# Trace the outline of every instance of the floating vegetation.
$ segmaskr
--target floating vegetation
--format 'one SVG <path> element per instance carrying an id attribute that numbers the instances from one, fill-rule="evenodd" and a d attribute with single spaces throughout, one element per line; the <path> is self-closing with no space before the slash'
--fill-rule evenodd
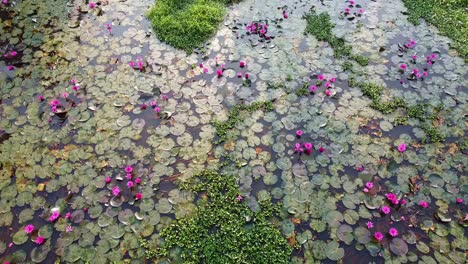
<path id="1" fill-rule="evenodd" d="M 368 58 L 361 55 L 356 54 L 352 52 L 352 46 L 346 44 L 344 39 L 335 36 L 332 31 L 335 26 L 330 20 L 330 16 L 326 13 L 322 13 L 318 14 L 314 9 L 311 9 L 309 14 L 304 16 L 307 22 L 305 33 L 313 35 L 320 41 L 326 41 L 333 48 L 334 52 L 336 58 L 345 58 L 356 61 L 360 65 L 364 66 L 368 64 Z"/>
<path id="2" fill-rule="evenodd" d="M 276 227 L 268 220 L 279 213 L 279 205 L 273 205 L 268 199 L 260 202 L 261 210 L 254 212 L 247 206 L 247 202 L 239 193 L 235 177 L 222 175 L 214 171 L 203 171 L 188 182 L 181 184 L 182 189 L 191 190 L 199 195 L 198 209 L 193 216 L 177 220 L 163 230 L 160 234 L 164 240 L 163 244 L 158 250 L 158 255 L 167 257 L 172 249 L 176 247 L 181 249 L 180 256 L 185 263 L 289 263 L 290 256 L 292 249 Z M 146 256 L 153 256 L 150 252 Z"/>
<path id="3" fill-rule="evenodd" d="M 403 1 L 298 1 L 242 0 L 226 8 L 232 1 L 152 1 L 12 0 L 0 2 L 0 263 L 84 263 L 195 262 L 252 263 L 251 259 L 272 263 L 362 262 L 369 263 L 467 263 L 468 187 L 465 175 L 468 144 L 466 137 L 467 65 L 449 45 L 450 41 L 425 23 L 409 25 Z M 188 27 L 167 27 L 165 32 L 177 32 L 173 41 L 202 48 L 191 54 L 158 40 L 145 13 L 157 2 L 182 8 L 158 23 L 170 26 L 184 18 Z M 313 7 L 313 15 L 323 17 L 315 28 L 324 40 L 303 33 L 308 21 L 302 18 Z M 363 54 L 370 59 L 367 65 L 360 68 L 352 54 Z M 199 32 L 196 45 L 182 34 Z"/>

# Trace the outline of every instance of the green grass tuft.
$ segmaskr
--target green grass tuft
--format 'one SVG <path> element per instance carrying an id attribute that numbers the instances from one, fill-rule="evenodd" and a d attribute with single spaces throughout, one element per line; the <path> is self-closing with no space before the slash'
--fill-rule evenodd
<path id="1" fill-rule="evenodd" d="M 157 35 L 160 40 L 180 49 L 190 52 L 194 49 L 202 46 L 206 40 L 210 38 L 216 31 L 225 14 L 226 10 L 225 5 L 235 1 L 230 0 L 157 0 L 153 7 L 149 11 L 147 15 L 150 20 Z"/>
<path id="2" fill-rule="evenodd" d="M 465 0 L 403 0 L 404 3 L 408 10 L 409 14 L 408 20 L 416 25 L 419 24 L 419 19 L 422 18 L 439 29 L 440 33 L 449 37 L 454 40 L 453 46 L 467 62 L 468 58 L 468 13 L 466 10 L 468 7 L 468 2 Z"/>

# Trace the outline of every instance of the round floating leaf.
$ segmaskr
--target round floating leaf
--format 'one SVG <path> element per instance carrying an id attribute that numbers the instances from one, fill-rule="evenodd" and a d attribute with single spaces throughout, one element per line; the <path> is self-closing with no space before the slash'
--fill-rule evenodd
<path id="1" fill-rule="evenodd" d="M 342 223 L 343 219 L 343 215 L 338 211 L 329 211 L 324 218 L 324 220 L 330 225 L 328 226 L 334 227 L 338 227 L 341 221 Z"/>
<path id="2" fill-rule="evenodd" d="M 43 225 L 38 231 L 38 235 L 43 237 L 46 238 L 46 239 L 51 237 L 53 233 L 54 229 L 52 225 Z"/>
<path id="3" fill-rule="evenodd" d="M 83 221 L 85 216 L 85 214 L 83 210 L 78 210 L 74 211 L 71 215 L 71 221 L 73 221 L 75 223 L 79 223 Z"/>
<path id="4" fill-rule="evenodd" d="M 347 244 L 350 244 L 354 239 L 352 232 L 353 232 L 352 227 L 348 225 L 344 224 L 342 225 L 340 225 L 337 230 L 337 236 L 339 239 Z"/>
<path id="5" fill-rule="evenodd" d="M 31 256 L 31 260 L 36 263 L 41 263 L 46 259 L 48 254 L 50 251 L 50 246 L 48 245 L 42 245 L 37 247 L 36 247 L 32 250 L 30 254 Z"/>
<path id="6" fill-rule="evenodd" d="M 105 227 L 110 225 L 113 221 L 113 217 L 109 215 L 106 213 L 105 213 L 100 216 L 99 215 L 98 221 L 98 225 L 101 227 Z"/>
<path id="7" fill-rule="evenodd" d="M 354 232 L 356 239 L 359 243 L 366 244 L 371 241 L 371 232 L 367 229 L 363 227 L 357 227 Z"/>
<path id="8" fill-rule="evenodd" d="M 332 241 L 326 245 L 326 254 L 327 258 L 328 258 L 335 261 L 342 259 L 344 256 L 344 249 L 339 247 L 339 243 L 337 243 L 336 241 Z"/>
<path id="9" fill-rule="evenodd" d="M 318 240 L 312 242 L 312 255 L 317 259 L 322 260 L 326 258 L 327 258 L 327 250 L 328 246 L 327 245 L 324 241 Z"/>
<path id="10" fill-rule="evenodd" d="M 390 248 L 391 252 L 397 255 L 401 256 L 405 256 L 408 252 L 408 246 L 404 240 L 400 238 L 393 238 L 391 242 L 390 243 Z"/>
<path id="11" fill-rule="evenodd" d="M 133 211 L 129 209 L 126 209 L 118 213 L 118 219 L 121 223 L 125 225 L 129 225 L 129 224 L 134 221 L 131 219 L 133 216 Z"/>
<path id="12" fill-rule="evenodd" d="M 19 245 L 24 244 L 28 239 L 28 235 L 23 231 L 25 230 L 20 230 L 14 234 L 12 238 L 12 240 L 14 244 Z"/>

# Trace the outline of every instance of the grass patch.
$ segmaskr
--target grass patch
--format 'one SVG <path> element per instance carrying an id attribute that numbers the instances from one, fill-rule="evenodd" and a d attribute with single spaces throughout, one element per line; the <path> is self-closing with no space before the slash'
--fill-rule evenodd
<path id="1" fill-rule="evenodd" d="M 368 58 L 360 55 L 354 54 L 351 46 L 346 44 L 344 38 L 339 38 L 334 35 L 332 31 L 335 26 L 330 20 L 330 16 L 326 13 L 322 13 L 318 14 L 312 9 L 309 14 L 304 17 L 307 22 L 305 33 L 313 35 L 320 41 L 324 41 L 328 42 L 333 49 L 336 58 L 345 58 L 356 61 L 360 65 L 364 66 L 368 64 Z"/>
<path id="2" fill-rule="evenodd" d="M 237 200 L 239 193 L 235 177 L 219 174 L 214 171 L 204 171 L 188 182 L 182 184 L 181 188 L 200 194 L 198 202 L 198 209 L 194 216 L 174 221 L 171 225 L 165 228 L 161 233 L 164 242 L 157 251 L 151 250 L 148 244 L 141 238 L 139 244 L 146 248 L 148 257 L 167 257 L 172 249 L 179 248 L 183 263 L 218 263 L 222 264 L 239 263 L 288 263 L 292 249 L 280 232 L 268 219 L 274 215 L 279 214 L 280 204 L 273 205 L 270 201 L 259 201 L 262 210 L 254 212 L 248 207 L 246 202 Z"/>
<path id="3" fill-rule="evenodd" d="M 396 98 L 391 101 L 385 102 L 381 102 L 381 97 L 384 87 L 371 82 L 358 82 L 352 76 L 347 83 L 351 87 L 357 87 L 361 89 L 364 95 L 372 100 L 370 107 L 379 111 L 385 114 L 389 114 L 400 108 L 401 109 L 405 110 L 405 114 L 396 118 L 396 125 L 406 124 L 409 118 L 413 118 L 418 120 L 420 124 L 419 127 L 426 133 L 426 138 L 421 139 L 423 143 L 428 142 L 441 142 L 445 140 L 445 136 L 437 129 L 433 123 L 437 118 L 438 113 L 443 110 L 443 106 L 434 107 L 432 108 L 427 104 L 418 104 L 410 107 L 402 98 Z"/>
<path id="4" fill-rule="evenodd" d="M 468 58 L 468 13 L 466 9 L 468 5 L 466 0 L 403 0 L 404 3 L 408 10 L 409 14 L 408 20 L 417 25 L 419 24 L 419 19 L 422 18 L 439 29 L 440 33 L 449 37 L 454 40 L 453 46 L 467 62 Z"/>
<path id="5" fill-rule="evenodd" d="M 216 31 L 225 14 L 226 10 L 225 6 L 236 1 L 230 0 L 158 0 L 149 11 L 147 15 L 150 20 L 157 35 L 160 40 L 180 49 L 190 52 L 194 49 L 202 46 L 206 40 L 210 38 Z"/>
<path id="6" fill-rule="evenodd" d="M 266 111 L 273 111 L 273 103 L 270 101 L 258 101 L 260 102 L 255 102 L 248 105 L 242 104 L 238 104 L 232 108 L 229 112 L 227 121 L 221 122 L 215 119 L 210 123 L 215 127 L 217 134 L 219 138 L 216 143 L 217 144 L 221 143 L 227 139 L 227 133 L 230 129 L 234 128 L 235 124 L 241 120 L 242 120 L 241 113 L 244 112 L 251 112 L 262 109 Z"/>

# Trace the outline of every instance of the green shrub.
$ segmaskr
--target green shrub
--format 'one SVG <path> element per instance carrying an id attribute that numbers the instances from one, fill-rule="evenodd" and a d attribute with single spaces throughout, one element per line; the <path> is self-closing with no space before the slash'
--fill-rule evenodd
<path id="1" fill-rule="evenodd" d="M 209 38 L 215 33 L 219 24 L 223 19 L 225 12 L 225 4 L 231 3 L 233 0 L 157 0 L 154 5 L 147 14 L 159 39 L 177 48 L 190 52 L 195 48 L 199 47 Z"/>

